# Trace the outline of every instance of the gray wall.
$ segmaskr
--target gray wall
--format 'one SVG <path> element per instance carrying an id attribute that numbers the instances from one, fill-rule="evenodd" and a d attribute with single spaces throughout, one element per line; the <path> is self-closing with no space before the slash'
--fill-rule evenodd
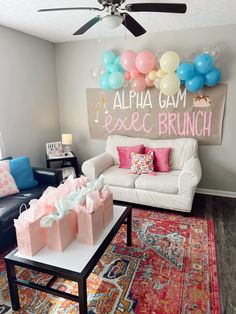
<path id="1" fill-rule="evenodd" d="M 110 49 L 120 52 L 126 49 L 133 49 L 137 51 L 145 49 L 149 49 L 155 52 L 162 48 L 165 48 L 177 51 L 182 56 L 184 52 L 197 49 L 216 44 L 220 47 L 221 53 L 218 63 L 222 70 L 223 74 L 223 81 L 229 83 L 228 97 L 225 114 L 222 145 L 216 146 L 204 146 L 200 147 L 200 155 L 203 171 L 203 177 L 199 187 L 203 188 L 230 191 L 236 191 L 236 147 L 235 143 L 236 131 L 236 106 L 235 102 L 236 96 L 236 60 L 235 56 L 236 46 L 235 36 L 236 30 L 236 25 L 232 26 L 195 29 L 180 31 L 147 34 L 140 38 L 117 38 L 105 39 L 101 42 L 94 40 L 81 41 L 56 45 L 56 57 L 58 90 L 61 128 L 63 132 L 72 132 L 74 136 L 74 150 L 78 155 L 81 162 L 104 151 L 105 141 L 91 140 L 89 136 L 85 88 L 90 87 L 99 87 L 90 77 L 90 70 L 93 65 L 99 65 L 101 53 L 105 50 Z"/>
<path id="2" fill-rule="evenodd" d="M 49 42 L 6 28 L 0 26 L 0 127 L 5 143 L 7 155 L 19 156 L 26 155 L 30 157 L 32 165 L 39 166 L 45 166 L 45 143 L 51 141 L 60 140 L 59 115 L 58 110 L 54 46 Z"/>

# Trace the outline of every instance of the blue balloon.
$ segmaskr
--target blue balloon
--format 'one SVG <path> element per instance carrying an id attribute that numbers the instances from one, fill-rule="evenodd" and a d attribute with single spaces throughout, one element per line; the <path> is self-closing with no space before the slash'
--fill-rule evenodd
<path id="1" fill-rule="evenodd" d="M 197 56 L 194 61 L 195 67 L 195 68 L 199 73 L 204 74 L 208 72 L 213 68 L 214 64 L 213 58 L 208 54 L 204 53 L 202 53 Z"/>
<path id="2" fill-rule="evenodd" d="M 114 72 L 110 74 L 108 81 L 109 87 L 113 89 L 118 89 L 122 87 L 124 83 L 125 79 L 124 81 L 124 75 L 120 72 Z"/>
<path id="3" fill-rule="evenodd" d="M 108 71 L 112 73 L 115 72 L 119 72 L 119 66 L 116 64 L 112 64 L 108 66 L 107 67 Z"/>
<path id="4" fill-rule="evenodd" d="M 109 81 L 110 73 L 108 72 L 106 72 L 101 76 L 100 81 L 100 86 L 103 90 L 107 91 L 111 90 L 111 86 L 110 88 L 108 81 Z"/>
<path id="5" fill-rule="evenodd" d="M 180 80 L 181 84 L 181 85 L 185 85 L 185 81 L 184 80 Z"/>
<path id="6" fill-rule="evenodd" d="M 110 50 L 106 51 L 105 50 L 102 54 L 102 63 L 105 67 L 109 65 L 113 64 L 116 58 L 116 56 L 114 52 Z"/>
<path id="7" fill-rule="evenodd" d="M 198 73 L 194 73 L 194 75 L 191 79 L 186 81 L 185 84 L 186 87 L 188 91 L 194 93 L 192 92 L 196 92 L 202 88 L 204 84 L 204 79 L 202 75 Z"/>
<path id="8" fill-rule="evenodd" d="M 217 85 L 220 82 L 221 78 L 221 72 L 218 68 L 214 67 L 213 69 L 204 75 L 205 81 L 205 85 L 210 87 L 213 86 Z"/>
<path id="9" fill-rule="evenodd" d="M 194 74 L 194 65 L 190 63 L 184 63 L 180 64 L 177 70 L 177 75 L 180 80 L 184 80 L 182 81 L 188 80 L 192 78 Z"/>

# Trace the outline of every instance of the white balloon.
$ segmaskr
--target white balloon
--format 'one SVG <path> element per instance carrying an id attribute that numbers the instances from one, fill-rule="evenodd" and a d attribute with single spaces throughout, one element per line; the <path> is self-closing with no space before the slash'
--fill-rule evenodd
<path id="1" fill-rule="evenodd" d="M 161 89 L 160 88 L 161 79 L 158 78 L 154 80 L 154 85 L 157 89 Z"/>
<path id="2" fill-rule="evenodd" d="M 177 53 L 173 51 L 167 51 L 161 56 L 160 61 L 160 67 L 164 72 L 169 73 L 174 72 L 178 67 L 180 63 L 180 59 Z"/>
<path id="3" fill-rule="evenodd" d="M 157 78 L 162 78 L 168 73 L 165 72 L 161 69 L 160 68 L 157 72 Z"/>
<path id="4" fill-rule="evenodd" d="M 103 75 L 106 71 L 106 69 L 102 66 L 94 66 L 90 71 L 91 78 L 97 81 L 99 81 L 99 80 L 102 74 Z"/>
<path id="5" fill-rule="evenodd" d="M 176 73 L 170 73 L 166 75 L 162 78 L 160 84 L 160 89 L 163 94 L 167 96 L 171 96 L 178 92 L 178 91 L 180 87 L 180 81 Z"/>
<path id="6" fill-rule="evenodd" d="M 214 60 L 218 60 L 216 59 L 218 58 L 220 54 L 220 50 L 218 46 L 215 46 L 210 49 L 210 54 Z"/>
<path id="7" fill-rule="evenodd" d="M 202 53 L 201 52 L 200 50 L 191 50 L 193 51 L 188 51 L 186 54 L 185 52 L 184 59 L 183 61 L 188 63 L 192 63 L 198 54 Z"/>
<path id="8" fill-rule="evenodd" d="M 213 59 L 214 60 L 215 60 L 219 57 L 220 53 L 220 50 L 218 46 L 213 46 L 211 47 L 207 47 L 203 48 L 202 52 L 205 53 L 209 54 Z"/>

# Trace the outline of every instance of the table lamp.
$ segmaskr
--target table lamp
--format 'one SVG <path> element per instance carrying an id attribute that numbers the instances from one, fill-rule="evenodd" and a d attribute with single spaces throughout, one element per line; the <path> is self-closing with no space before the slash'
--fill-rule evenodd
<path id="1" fill-rule="evenodd" d="M 62 134 L 62 144 L 64 147 L 64 152 L 66 153 L 71 152 L 71 146 L 70 146 L 72 143 L 72 134 Z"/>

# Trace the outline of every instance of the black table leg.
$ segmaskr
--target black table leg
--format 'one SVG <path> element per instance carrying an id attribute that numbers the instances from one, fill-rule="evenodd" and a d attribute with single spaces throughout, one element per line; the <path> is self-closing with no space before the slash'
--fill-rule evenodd
<path id="1" fill-rule="evenodd" d="M 7 272 L 8 282 L 10 294 L 11 302 L 13 310 L 17 310 L 21 308 L 20 307 L 19 297 L 17 283 L 15 282 L 16 278 L 15 266 L 13 264 L 6 262 L 6 266 Z"/>
<path id="2" fill-rule="evenodd" d="M 79 293 L 79 306 L 80 314 L 87 314 L 87 290 L 86 279 L 80 279 L 78 283 Z"/>
<path id="3" fill-rule="evenodd" d="M 127 217 L 127 246 L 131 246 L 132 244 L 132 208 L 130 208 L 129 213 Z"/>

